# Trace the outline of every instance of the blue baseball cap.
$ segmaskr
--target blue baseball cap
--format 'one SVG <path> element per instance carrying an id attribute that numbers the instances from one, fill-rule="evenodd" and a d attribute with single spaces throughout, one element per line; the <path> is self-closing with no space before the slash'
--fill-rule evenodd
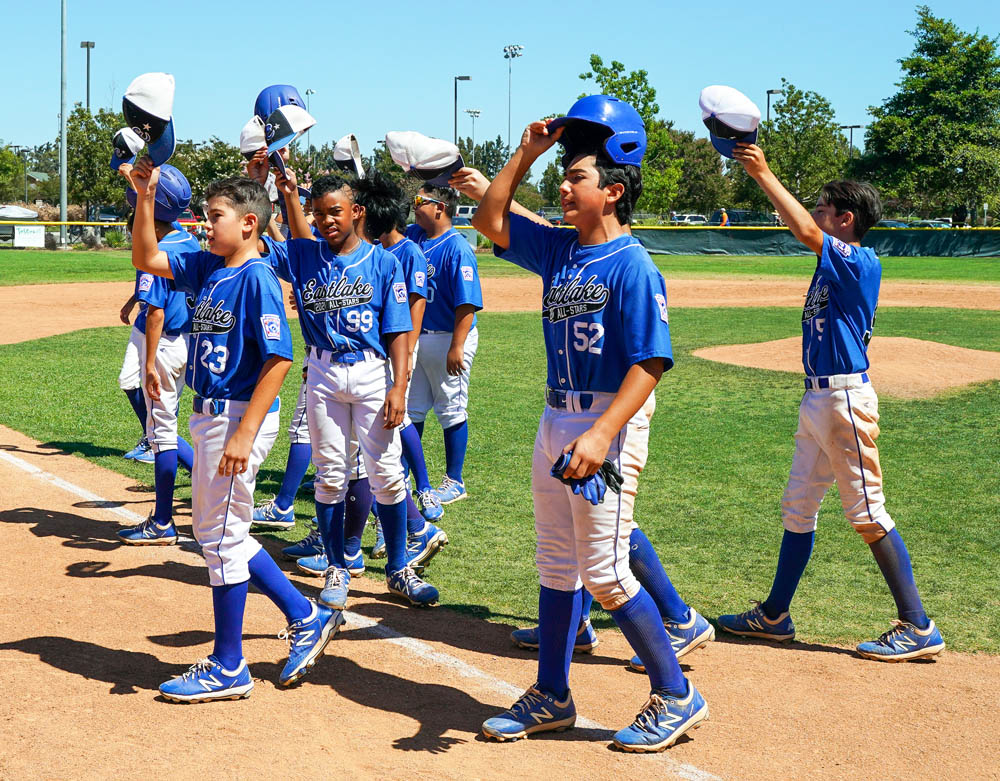
<path id="1" fill-rule="evenodd" d="M 618 98 L 605 95 L 589 95 L 581 98 L 574 103 L 566 116 L 551 120 L 547 126 L 551 133 L 560 127 L 564 129 L 559 141 L 566 151 L 561 161 L 565 167 L 580 152 L 602 149 L 613 163 L 640 166 L 647 146 L 647 138 L 643 120 L 634 107 Z"/>
<path id="2" fill-rule="evenodd" d="M 711 85 L 702 90 L 699 100 L 703 122 L 709 131 L 711 143 L 722 156 L 732 159 L 736 143 L 756 144 L 760 119 L 760 110 L 745 94 L 731 87 L 720 85 Z"/>
<path id="3" fill-rule="evenodd" d="M 113 171 L 117 172 L 124 163 L 133 164 L 146 143 L 133 131 L 129 128 L 123 128 L 115 133 L 112 142 L 112 153 L 110 166 Z"/>
<path id="4" fill-rule="evenodd" d="M 123 98 L 123 114 L 132 131 L 147 144 L 149 155 L 155 165 L 159 166 L 165 163 L 173 154 L 176 142 L 172 117 L 172 109 L 175 85 L 173 76 L 165 73 L 146 73 L 134 79 L 127 89 Z"/>
<path id="5" fill-rule="evenodd" d="M 278 108 L 285 105 L 295 105 L 305 109 L 306 105 L 295 86 L 278 84 L 266 87 L 258 94 L 254 107 L 254 113 L 262 122 L 266 122 L 269 116 Z"/>
<path id="6" fill-rule="evenodd" d="M 154 218 L 159 221 L 172 224 L 190 204 L 192 194 L 190 185 L 185 176 L 176 167 L 167 164 L 160 166 L 160 176 L 155 195 Z M 126 191 L 126 200 L 133 209 L 137 206 L 137 192 L 129 187 Z"/>

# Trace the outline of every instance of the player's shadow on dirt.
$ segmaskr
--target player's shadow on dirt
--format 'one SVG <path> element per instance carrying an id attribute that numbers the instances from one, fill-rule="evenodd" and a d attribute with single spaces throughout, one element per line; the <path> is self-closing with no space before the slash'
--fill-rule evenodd
<path id="1" fill-rule="evenodd" d="M 186 630 L 171 634 L 147 636 L 147 639 L 154 643 L 165 647 L 178 648 L 183 648 L 207 644 L 213 641 L 215 636 L 213 632 L 205 630 Z M 273 640 L 275 636 L 273 633 L 267 634 L 256 634 L 244 633 L 242 637 L 243 641 L 261 639 L 268 639 Z"/>
<path id="2" fill-rule="evenodd" d="M 777 650 L 803 652 L 821 652 L 853 656 L 857 656 L 856 652 L 851 649 L 818 643 L 810 643 L 797 641 L 785 642 L 775 642 L 764 640 L 757 640 L 727 633 L 722 630 L 713 622 L 717 629 L 715 642 L 749 646 L 762 646 Z"/>
<path id="3" fill-rule="evenodd" d="M 108 648 L 93 643 L 55 636 L 38 636 L 0 644 L 0 650 L 14 650 L 38 657 L 39 661 L 61 670 L 92 680 L 104 681 L 111 684 L 110 695 L 135 694 L 143 690 L 156 690 L 159 684 L 177 675 L 180 671 L 176 664 L 168 664 L 147 653 Z"/>
<path id="4" fill-rule="evenodd" d="M 173 561 L 165 561 L 123 569 L 108 569 L 112 563 L 104 561 L 82 561 L 69 564 L 66 568 L 66 576 L 84 578 L 129 578 L 139 576 L 159 578 L 193 585 L 208 586 L 207 569 L 202 565 L 194 565 Z"/>
<path id="5" fill-rule="evenodd" d="M 118 448 L 110 448 L 93 444 L 89 442 L 55 441 L 51 441 L 39 444 L 39 450 L 52 450 L 51 455 L 79 455 L 90 458 L 95 458 L 103 456 L 122 456 L 125 451 Z"/>
<path id="6" fill-rule="evenodd" d="M 56 537 L 64 539 L 63 546 L 79 549 L 86 549 L 105 552 L 119 548 L 120 544 L 114 540 L 114 525 L 77 515 L 32 507 L 21 507 L 0 512 L 0 523 L 34 524 L 31 532 L 39 538 Z"/>

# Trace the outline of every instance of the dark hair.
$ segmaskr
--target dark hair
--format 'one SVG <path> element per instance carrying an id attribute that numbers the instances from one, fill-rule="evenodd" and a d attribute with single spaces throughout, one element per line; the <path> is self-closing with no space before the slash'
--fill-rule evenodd
<path id="1" fill-rule="evenodd" d="M 409 203 L 401 186 L 386 176 L 376 173 L 368 177 L 352 181 L 351 185 L 355 195 L 355 201 L 366 210 L 365 230 L 372 241 L 394 229 L 404 231 L 409 208 Z"/>
<path id="2" fill-rule="evenodd" d="M 355 202 L 355 193 L 351 181 L 338 174 L 325 174 L 314 181 L 311 187 L 311 197 L 314 207 L 317 201 L 328 193 L 344 189 L 345 195 L 351 202 Z"/>
<path id="3" fill-rule="evenodd" d="M 566 161 L 563 169 L 568 169 L 574 160 L 582 156 L 595 155 L 595 167 L 599 175 L 598 187 L 603 188 L 613 184 L 622 184 L 624 188 L 623 196 L 616 202 L 615 211 L 618 221 L 622 226 L 630 223 L 635 206 L 643 191 L 641 170 L 638 166 L 616 163 L 611 160 L 603 149 L 579 150 L 574 153 L 572 159 Z"/>
<path id="4" fill-rule="evenodd" d="M 454 217 L 460 196 L 458 191 L 449 187 L 440 187 L 425 183 L 420 186 L 422 190 L 432 197 L 445 203 L 445 211 L 450 220 Z"/>
<path id="5" fill-rule="evenodd" d="M 154 226 L 158 228 L 165 233 L 170 234 L 174 229 L 172 223 L 168 223 L 154 219 Z M 136 216 L 136 211 L 131 211 L 126 220 L 126 227 L 129 233 L 133 232 L 135 218 Z"/>
<path id="6" fill-rule="evenodd" d="M 820 195 L 822 201 L 834 207 L 838 216 L 848 212 L 853 213 L 855 237 L 859 240 L 882 218 L 882 206 L 880 196 L 877 190 L 869 183 L 849 180 L 839 180 L 830 182 L 823 186 Z"/>
<path id="7" fill-rule="evenodd" d="M 262 185 L 256 181 L 245 177 L 231 177 L 211 183 L 205 191 L 205 201 L 215 198 L 223 198 L 230 204 L 240 217 L 253 213 L 258 218 L 258 236 L 263 235 L 271 218 L 272 213 L 270 200 L 266 191 Z"/>

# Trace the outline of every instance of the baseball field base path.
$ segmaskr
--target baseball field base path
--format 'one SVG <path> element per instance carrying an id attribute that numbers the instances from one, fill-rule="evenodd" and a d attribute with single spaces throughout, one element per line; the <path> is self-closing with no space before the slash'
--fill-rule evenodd
<path id="1" fill-rule="evenodd" d="M 572 678 L 581 719 L 574 731 L 499 745 L 478 736 L 479 723 L 503 709 L 534 679 L 535 657 L 509 645 L 510 626 L 474 620 L 444 608 L 417 612 L 387 596 L 382 581 L 358 577 L 347 625 L 301 685 L 285 691 L 274 684 L 287 648 L 275 635 L 284 622 L 263 595 L 250 594 L 245 625 L 245 650 L 256 685 L 247 701 L 174 706 L 157 698 L 156 686 L 211 651 L 211 595 L 204 566 L 192 542 L 167 548 L 123 548 L 112 542 L 118 525 L 147 513 L 153 495 L 148 488 L 0 427 L 0 594 L 0 778 L 191 778 L 304 777 L 324 773 L 370 778 L 640 778 L 988 778 L 1000 765 L 996 733 L 1000 658 L 946 652 L 937 662 L 893 665 L 862 661 L 850 649 L 814 644 L 770 645 L 720 639 L 685 659 L 684 667 L 710 703 L 711 721 L 662 755 L 627 755 L 607 748 L 611 733 L 631 720 L 645 698 L 646 678 L 624 669 L 630 652 L 618 631 L 603 631 L 598 652 L 575 663 Z M 181 534 L 189 534 L 189 508 L 177 507 Z M 315 593 L 318 580 L 296 578 L 305 592 Z"/>

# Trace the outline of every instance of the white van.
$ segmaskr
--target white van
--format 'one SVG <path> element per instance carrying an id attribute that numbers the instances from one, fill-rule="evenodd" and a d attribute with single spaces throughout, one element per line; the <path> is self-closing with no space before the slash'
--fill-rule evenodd
<path id="1" fill-rule="evenodd" d="M 462 217 L 470 219 L 473 217 L 477 210 L 478 206 L 476 205 L 458 205 L 456 209 L 455 217 Z"/>

